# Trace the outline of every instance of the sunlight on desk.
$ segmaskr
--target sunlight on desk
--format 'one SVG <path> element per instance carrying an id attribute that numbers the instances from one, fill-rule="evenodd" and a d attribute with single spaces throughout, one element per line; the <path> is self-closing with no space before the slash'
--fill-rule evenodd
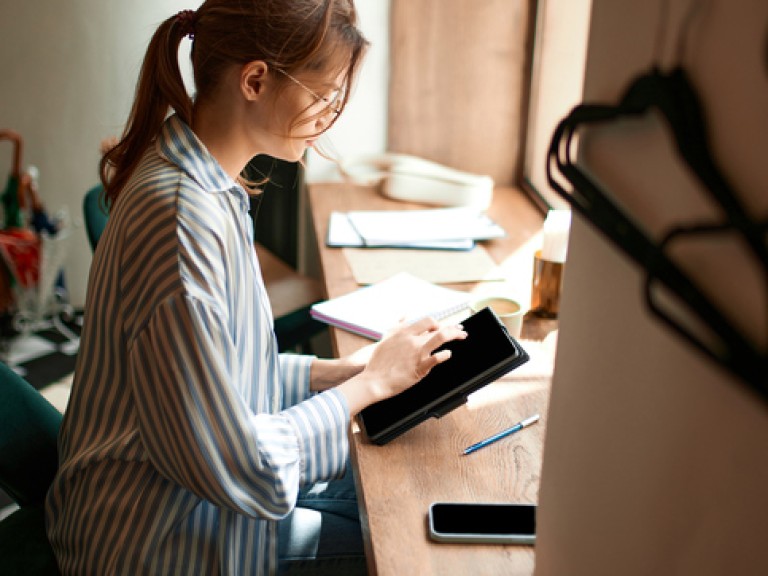
<path id="1" fill-rule="evenodd" d="M 503 293 L 515 299 L 527 310 L 531 301 L 531 288 L 533 275 L 534 255 L 541 245 L 542 233 L 536 233 L 517 249 L 506 257 L 501 263 L 497 264 L 492 273 L 475 287 L 471 292 L 480 296 L 487 294 L 498 294 Z M 500 277 L 504 280 L 489 283 L 489 280 L 496 280 Z"/>
<path id="2" fill-rule="evenodd" d="M 536 383 L 517 383 L 500 380 L 487 386 L 468 396 L 466 406 L 468 410 L 481 410 L 486 407 L 500 402 L 505 403 L 512 401 L 518 402 L 527 395 L 540 392 L 542 384 Z"/>
<path id="3" fill-rule="evenodd" d="M 541 342 L 521 340 L 521 344 L 530 356 L 530 360 L 526 363 L 489 385 L 468 396 L 466 407 L 470 410 L 479 410 L 493 404 L 514 402 L 516 406 L 525 404 L 526 396 L 538 395 L 543 388 L 547 388 L 550 382 L 557 340 L 557 332 L 553 332 Z"/>
<path id="4" fill-rule="evenodd" d="M 342 248 L 343 253 L 355 279 L 359 285 L 372 284 L 383 280 L 395 274 L 403 271 L 432 282 L 441 284 L 452 283 L 471 283 L 479 280 L 499 282 L 506 278 L 482 245 L 468 251 L 452 251 L 404 249 L 373 249 Z"/>
<path id="5" fill-rule="evenodd" d="M 399 576 L 403 574 L 515 574 L 528 576 L 533 573 L 534 560 L 532 547 L 501 545 L 466 546 L 437 544 L 429 540 L 425 518 L 430 504 L 435 501 L 537 501 L 549 391 L 557 333 L 557 321 L 526 315 L 520 342 L 531 357 L 528 362 L 469 398 L 468 402 L 442 418 L 428 420 L 384 446 L 372 445 L 354 422 L 351 428 L 350 453 L 359 499 L 369 573 L 379 576 Z M 506 279 L 501 281 L 448 285 L 452 288 L 480 292 L 505 290 L 529 309 L 535 251 L 540 247 L 543 218 L 519 190 L 512 188 L 496 189 L 489 216 L 504 226 L 508 236 L 482 243 Z M 312 215 L 327 297 L 337 297 L 359 287 L 343 251 L 325 246 L 330 212 L 338 210 L 402 208 L 404 204 L 395 203 L 366 188 L 332 184 L 311 186 L 309 192 Z M 462 454 L 466 447 L 536 413 L 543 415 L 540 424 L 468 456 Z M 371 341 L 339 329 L 330 329 L 335 353 L 341 356 L 355 351 Z"/>

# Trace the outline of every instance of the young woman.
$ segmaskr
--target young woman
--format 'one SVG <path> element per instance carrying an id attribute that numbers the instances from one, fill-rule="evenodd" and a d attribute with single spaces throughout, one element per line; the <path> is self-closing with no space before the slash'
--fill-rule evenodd
<path id="1" fill-rule="evenodd" d="M 353 550 L 328 530 L 344 524 L 344 512 L 334 514 L 333 496 L 349 497 L 349 490 L 320 482 L 343 477 L 348 454 L 347 434 L 350 418 L 364 407 L 408 388 L 450 354 L 434 350 L 448 340 L 467 337 L 460 326 L 440 328 L 432 319 L 400 327 L 375 346 L 366 362 L 352 358 L 329 360 L 277 353 L 270 306 L 254 251 L 248 197 L 252 187 L 239 176 L 250 159 L 260 153 L 295 162 L 342 112 L 367 43 L 357 28 L 353 0 L 207 0 L 196 12 L 184 11 L 162 23 L 149 44 L 131 113 L 121 140 L 103 157 L 101 168 L 110 210 L 109 222 L 97 248 L 90 273 L 85 320 L 71 397 L 60 436 L 60 469 L 47 497 L 48 534 L 64 574 L 268 574 L 309 565 L 311 573 L 344 573 L 344 556 L 360 554 L 359 533 Z M 176 58 L 181 40 L 193 38 L 194 101 L 187 96 Z M 300 507 L 315 497 L 321 502 L 311 510 Z M 295 556 L 318 559 L 305 563 L 290 560 Z"/>

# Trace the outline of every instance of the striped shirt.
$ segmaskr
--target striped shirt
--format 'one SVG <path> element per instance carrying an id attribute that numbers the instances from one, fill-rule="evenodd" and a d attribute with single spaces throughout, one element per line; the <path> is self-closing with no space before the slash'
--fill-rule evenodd
<path id="1" fill-rule="evenodd" d="M 187 125 L 172 115 L 115 204 L 91 265 L 83 331 L 71 396 L 59 438 L 60 468 L 46 500 L 48 533 L 63 574 L 271 574 L 276 570 L 276 521 L 292 511 L 300 485 L 341 476 L 347 456 L 348 409 L 339 391 L 309 394 L 310 356 L 278 354 L 270 306 L 253 246 L 253 234 L 246 191 L 227 176 Z"/>

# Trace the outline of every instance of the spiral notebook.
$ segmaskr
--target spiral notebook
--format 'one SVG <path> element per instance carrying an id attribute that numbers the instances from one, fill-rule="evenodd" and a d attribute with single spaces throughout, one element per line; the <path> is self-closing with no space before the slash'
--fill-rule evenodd
<path id="1" fill-rule="evenodd" d="M 470 294 L 435 284 L 419 278 L 409 273 L 401 272 L 377 283 L 356 290 L 342 296 L 314 304 L 310 311 L 311 316 L 317 320 L 352 332 L 377 341 L 388 331 L 396 326 L 401 319 L 411 323 L 428 316 L 439 320 L 465 310 L 468 305 Z"/>

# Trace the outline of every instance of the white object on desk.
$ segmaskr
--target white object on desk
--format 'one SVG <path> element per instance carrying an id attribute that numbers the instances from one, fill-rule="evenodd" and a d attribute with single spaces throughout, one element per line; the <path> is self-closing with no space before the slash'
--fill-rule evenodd
<path id="1" fill-rule="evenodd" d="M 411 155 L 392 153 L 386 153 L 347 159 L 341 163 L 340 169 L 343 174 L 354 181 L 365 184 L 380 184 L 382 194 L 392 199 L 397 200 L 451 206 L 468 206 L 483 210 L 488 208 L 492 200 L 494 183 L 492 177 L 462 171 Z"/>
<path id="2" fill-rule="evenodd" d="M 548 261 L 561 263 L 566 261 L 568 240 L 571 218 L 571 214 L 570 210 L 550 210 L 545 220 L 543 230 L 543 240 L 541 252 L 541 258 Z"/>
<path id="3" fill-rule="evenodd" d="M 366 247 L 366 243 L 349 220 L 348 215 L 342 212 L 332 212 L 329 218 L 329 222 L 326 245 L 330 247 L 349 247 L 362 248 Z M 375 246 L 378 247 L 417 249 L 452 250 L 471 250 L 475 244 L 474 240 L 467 238 L 456 240 L 435 240 L 431 241 L 398 243 L 390 246 Z"/>
<path id="4" fill-rule="evenodd" d="M 352 211 L 347 213 L 348 219 L 356 231 L 363 239 L 367 246 L 390 246 L 410 243 L 469 239 L 480 240 L 504 237 L 506 232 L 479 209 L 459 207 L 461 208 L 443 208 L 419 210 L 376 210 Z"/>
<path id="5" fill-rule="evenodd" d="M 510 336 L 516 339 L 521 337 L 522 328 L 525 311 L 522 305 L 512 298 L 500 295 L 482 297 L 472 301 L 469 306 L 472 312 L 476 313 L 487 307 L 491 308 L 505 326 Z"/>

